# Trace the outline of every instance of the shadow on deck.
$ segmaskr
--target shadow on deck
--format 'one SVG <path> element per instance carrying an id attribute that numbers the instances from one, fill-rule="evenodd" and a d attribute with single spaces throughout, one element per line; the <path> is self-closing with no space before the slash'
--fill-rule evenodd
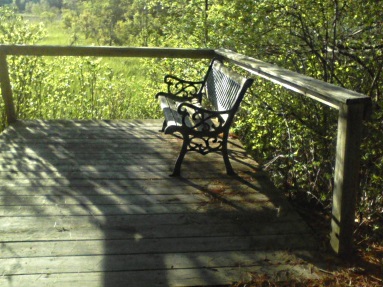
<path id="1" fill-rule="evenodd" d="M 194 153 L 187 154 L 182 168 L 183 178 L 169 178 L 181 142 L 177 138 L 158 133 L 162 121 L 149 120 L 142 121 L 20 121 L 8 128 L 0 137 L 1 152 L 0 157 L 0 223 L 1 229 L 0 286 L 178 286 L 217 285 L 250 280 L 254 274 L 264 274 L 277 279 L 302 278 L 317 278 L 317 244 L 310 230 L 281 194 L 276 191 L 254 161 L 246 155 L 238 141 L 230 140 L 230 157 L 238 177 L 227 177 L 221 155 L 202 156 Z"/>

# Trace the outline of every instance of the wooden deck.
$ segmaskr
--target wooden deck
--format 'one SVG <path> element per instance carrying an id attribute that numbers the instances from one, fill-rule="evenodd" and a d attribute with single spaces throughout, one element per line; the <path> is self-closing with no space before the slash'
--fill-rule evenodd
<path id="1" fill-rule="evenodd" d="M 0 135 L 0 225 L 1 231 L 0 286 L 68 286 L 72 287 L 117 286 L 201 286 L 225 284 L 250 280 L 253 275 L 263 274 L 279 279 L 296 278 L 316 278 L 316 256 L 317 244 L 311 232 L 282 195 L 275 190 L 253 160 L 247 156 L 238 141 L 230 139 L 231 158 L 237 177 L 227 177 L 221 155 L 209 155 L 187 154 L 183 165 L 181 178 L 169 177 L 180 146 L 180 139 L 158 133 L 162 121 L 149 120 L 145 121 L 29 121 L 17 122 Z"/>

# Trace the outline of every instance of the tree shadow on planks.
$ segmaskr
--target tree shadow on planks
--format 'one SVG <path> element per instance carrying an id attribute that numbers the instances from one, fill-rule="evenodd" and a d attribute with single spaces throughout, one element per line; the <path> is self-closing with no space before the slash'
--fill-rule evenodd
<path id="1" fill-rule="evenodd" d="M 234 177 L 225 176 L 222 156 L 214 154 L 203 156 L 191 153 L 186 155 L 181 178 L 168 177 L 180 146 L 179 139 L 159 133 L 160 121 L 28 121 L 11 126 L 2 136 L 3 155 L 1 165 L 3 178 L 1 195 L 6 229 L 2 239 L 2 259 L 8 266 L 1 271 L 7 283 L 34 282 L 38 287 L 59 282 L 64 286 L 177 286 L 215 285 L 247 280 L 255 273 L 277 276 L 310 276 L 308 264 L 316 262 L 312 252 L 317 247 L 311 233 L 281 195 L 272 186 L 234 140 L 231 146 L 231 157 L 234 169 L 239 173 Z"/>

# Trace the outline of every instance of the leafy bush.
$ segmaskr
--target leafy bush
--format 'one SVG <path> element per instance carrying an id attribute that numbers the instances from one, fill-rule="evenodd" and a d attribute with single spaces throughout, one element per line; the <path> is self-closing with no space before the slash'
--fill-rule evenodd
<path id="1" fill-rule="evenodd" d="M 381 10 L 377 2 L 321 1 L 314 2 L 300 1 L 270 1 L 259 3 L 247 1 L 244 9 L 240 9 L 238 0 L 233 2 L 230 9 L 220 6 L 213 12 L 223 16 L 211 19 L 215 27 L 223 27 L 216 35 L 217 46 L 225 45 L 246 54 L 278 65 L 370 96 L 373 102 L 373 116 L 365 125 L 365 132 L 362 144 L 361 193 L 358 197 L 358 217 L 360 225 L 369 225 L 376 240 L 383 241 L 383 194 L 382 190 L 383 170 L 383 113 L 381 108 L 383 104 L 383 77 L 382 73 L 383 59 L 382 33 Z M 335 150 L 336 111 L 332 111 L 310 101 L 282 91 L 278 87 L 260 82 L 253 88 L 254 94 L 251 99 L 251 105 L 244 108 L 244 112 L 239 122 L 238 129 L 258 159 L 271 173 L 276 184 L 295 196 L 301 197 L 306 194 L 326 207 L 330 207 L 332 190 L 332 176 L 334 168 Z M 245 26 L 257 32 L 241 32 Z M 220 40 L 219 34 L 233 35 Z M 244 25 L 249 22 L 253 25 Z"/>
<path id="2" fill-rule="evenodd" d="M 259 79 L 252 88 L 253 94 L 246 99 L 247 104 L 243 106 L 237 122 L 236 129 L 250 148 L 255 157 L 264 168 L 269 171 L 276 185 L 293 196 L 305 196 L 318 202 L 329 202 L 331 195 L 330 191 L 333 185 L 332 174 L 334 167 L 337 116 L 336 112 L 312 100 L 299 95 L 290 93 L 280 87 L 276 87 Z"/>

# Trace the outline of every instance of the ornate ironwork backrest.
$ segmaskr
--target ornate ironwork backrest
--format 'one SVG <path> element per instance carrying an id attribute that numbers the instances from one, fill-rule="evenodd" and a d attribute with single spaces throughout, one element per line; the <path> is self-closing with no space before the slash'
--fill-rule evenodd
<path id="1" fill-rule="evenodd" d="M 207 76 L 206 83 L 206 96 L 217 111 L 227 111 L 227 113 L 222 115 L 222 117 L 229 125 L 236 112 L 243 97 L 248 87 L 252 84 L 253 80 L 252 79 L 248 79 L 229 69 L 223 65 L 223 63 L 217 60 L 213 60 L 212 66 Z"/>

